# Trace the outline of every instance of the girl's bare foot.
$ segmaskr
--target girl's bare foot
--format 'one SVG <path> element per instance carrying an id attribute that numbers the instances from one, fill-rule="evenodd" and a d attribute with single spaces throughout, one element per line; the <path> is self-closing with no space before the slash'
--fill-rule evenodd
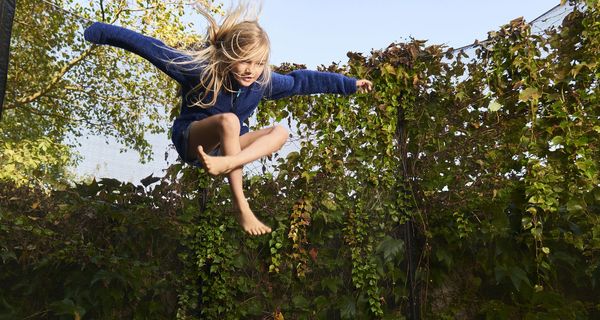
<path id="1" fill-rule="evenodd" d="M 198 146 L 198 152 L 199 158 L 203 164 L 204 167 L 211 176 L 216 176 L 228 173 L 234 169 L 232 165 L 232 157 L 228 156 L 218 156 L 220 157 L 211 156 L 205 153 L 202 146 Z"/>
<path id="2" fill-rule="evenodd" d="M 250 208 L 246 203 L 240 207 L 236 206 L 239 211 L 238 220 L 243 229 L 248 233 L 252 235 L 260 235 L 272 232 L 271 228 L 259 221 L 253 213 Z"/>

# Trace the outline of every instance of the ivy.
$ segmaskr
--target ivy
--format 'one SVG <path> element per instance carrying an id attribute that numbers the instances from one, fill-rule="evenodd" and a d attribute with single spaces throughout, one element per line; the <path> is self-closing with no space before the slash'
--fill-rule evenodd
<path id="1" fill-rule="evenodd" d="M 226 319 L 252 318 L 327 319 L 395 319 L 407 317 L 411 300 L 418 299 L 423 318 L 539 318 L 562 319 L 597 318 L 600 274 L 600 189 L 599 182 L 600 134 L 599 94 L 600 18 L 598 1 L 575 2 L 561 25 L 537 34 L 521 19 L 512 21 L 466 52 L 414 40 L 390 45 L 367 56 L 350 52 L 348 65 L 332 65 L 321 69 L 373 80 L 374 93 L 347 97 L 331 95 L 305 96 L 261 103 L 257 117 L 257 128 L 275 121 L 287 122 L 293 132 L 294 151 L 264 160 L 265 174 L 245 177 L 246 192 L 255 214 L 275 231 L 270 235 L 249 238 L 235 222 L 229 187 L 191 168 L 172 166 L 169 176 L 152 190 L 108 181 L 27 196 L 23 189 L 3 188 L 0 217 L 2 282 L 9 283 L 9 293 L 0 292 L 0 300 L 7 306 L 1 313 L 24 318 L 26 307 L 50 314 L 99 318 L 150 314 L 159 317 Z M 197 187 L 209 189 L 206 210 L 199 211 Z M 48 275 L 69 287 L 49 292 Z M 298 69 L 301 65 L 283 64 L 280 72 Z M 33 299 L 39 303 L 25 306 L 19 299 Z M 103 309 L 95 309 L 94 301 L 103 301 Z"/>

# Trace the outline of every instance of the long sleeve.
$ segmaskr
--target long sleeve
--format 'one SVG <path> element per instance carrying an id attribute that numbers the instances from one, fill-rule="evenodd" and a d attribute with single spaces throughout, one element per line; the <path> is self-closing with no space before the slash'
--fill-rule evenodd
<path id="1" fill-rule="evenodd" d="M 84 36 L 86 40 L 96 44 L 109 45 L 121 48 L 136 54 L 149 61 L 159 69 L 180 83 L 185 83 L 187 78 L 194 74 L 192 66 L 187 64 L 181 65 L 170 63 L 173 62 L 185 62 L 190 61 L 190 57 L 179 52 L 169 47 L 159 40 L 141 34 L 125 28 L 99 22 L 95 22 L 84 31 Z"/>
<path id="2" fill-rule="evenodd" d="M 277 99 L 294 95 L 306 95 L 320 93 L 334 93 L 348 95 L 356 92 L 356 79 L 344 76 L 336 73 L 322 72 L 307 70 L 297 70 L 284 75 L 273 72 L 272 77 L 271 85 L 266 87 L 265 94 L 265 98 L 270 99 Z"/>

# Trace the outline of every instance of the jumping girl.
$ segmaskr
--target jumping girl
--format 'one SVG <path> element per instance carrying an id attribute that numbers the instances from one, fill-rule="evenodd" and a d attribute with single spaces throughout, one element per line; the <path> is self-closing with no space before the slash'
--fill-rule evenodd
<path id="1" fill-rule="evenodd" d="M 269 65 L 270 45 L 268 36 L 255 19 L 247 19 L 248 10 L 246 6 L 240 4 L 226 15 L 220 25 L 208 13 L 202 12 L 209 22 L 204 45 L 197 51 L 183 51 L 170 48 L 160 41 L 121 27 L 97 22 L 86 29 L 84 35 L 87 41 L 119 47 L 139 55 L 149 61 L 180 84 L 182 93 L 181 113 L 174 121 L 172 128 L 172 140 L 181 159 L 189 164 L 199 161 L 212 176 L 227 175 L 232 192 L 239 223 L 245 231 L 253 235 L 259 235 L 271 232 L 271 228 L 259 221 L 253 213 L 243 192 L 242 166 L 246 164 L 273 153 L 281 148 L 288 138 L 288 130 L 278 125 L 251 132 L 243 123 L 256 109 L 261 99 L 277 99 L 290 96 L 323 93 L 352 94 L 358 90 L 364 92 L 372 91 L 372 83 L 367 80 L 358 80 L 334 73 L 298 70 L 285 75 L 272 72 Z"/>

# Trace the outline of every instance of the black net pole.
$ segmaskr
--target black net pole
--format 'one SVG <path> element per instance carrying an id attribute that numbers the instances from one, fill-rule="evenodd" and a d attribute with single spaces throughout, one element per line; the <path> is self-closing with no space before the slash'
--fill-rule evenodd
<path id="1" fill-rule="evenodd" d="M 418 284 L 416 278 L 416 264 L 415 264 L 417 249 L 415 242 L 414 227 L 414 217 L 410 216 L 408 221 L 403 225 L 404 239 L 406 247 L 406 264 L 408 276 L 408 302 L 407 319 L 412 320 L 416 320 L 420 319 L 420 306 Z M 398 191 L 402 193 L 406 200 L 410 194 L 408 190 L 409 179 L 410 175 L 408 171 L 407 163 L 408 159 L 405 111 L 401 106 L 398 112 L 396 136 L 400 149 L 401 162 L 400 175 L 402 180 L 398 187 Z M 411 211 L 407 207 L 407 211 Z"/>
<path id="2" fill-rule="evenodd" d="M 205 219 L 204 215 L 206 211 L 208 200 L 208 189 L 205 183 L 199 183 L 198 193 L 199 193 L 198 203 L 200 212 L 199 219 Z M 196 284 L 198 289 L 197 300 L 197 304 L 196 315 L 201 318 L 202 305 L 203 289 L 202 291 L 203 285 L 203 280 L 200 275 L 196 280 Z M 210 265 L 209 267 L 207 263 L 206 269 L 210 270 Z"/>
<path id="3" fill-rule="evenodd" d="M 2 118 L 2 113 L 5 94 L 9 61 L 10 44 L 12 29 L 14 14 L 15 12 L 16 0 L 2 0 L 0 8 L 0 121 Z"/>
<path id="4" fill-rule="evenodd" d="M 412 216 L 411 218 L 405 225 L 405 242 L 408 254 L 407 255 L 408 277 L 409 296 L 408 303 L 408 320 L 416 320 L 420 319 L 420 308 L 419 293 L 417 288 L 415 260 L 416 254 L 416 249 L 414 241 L 414 224 Z"/>

